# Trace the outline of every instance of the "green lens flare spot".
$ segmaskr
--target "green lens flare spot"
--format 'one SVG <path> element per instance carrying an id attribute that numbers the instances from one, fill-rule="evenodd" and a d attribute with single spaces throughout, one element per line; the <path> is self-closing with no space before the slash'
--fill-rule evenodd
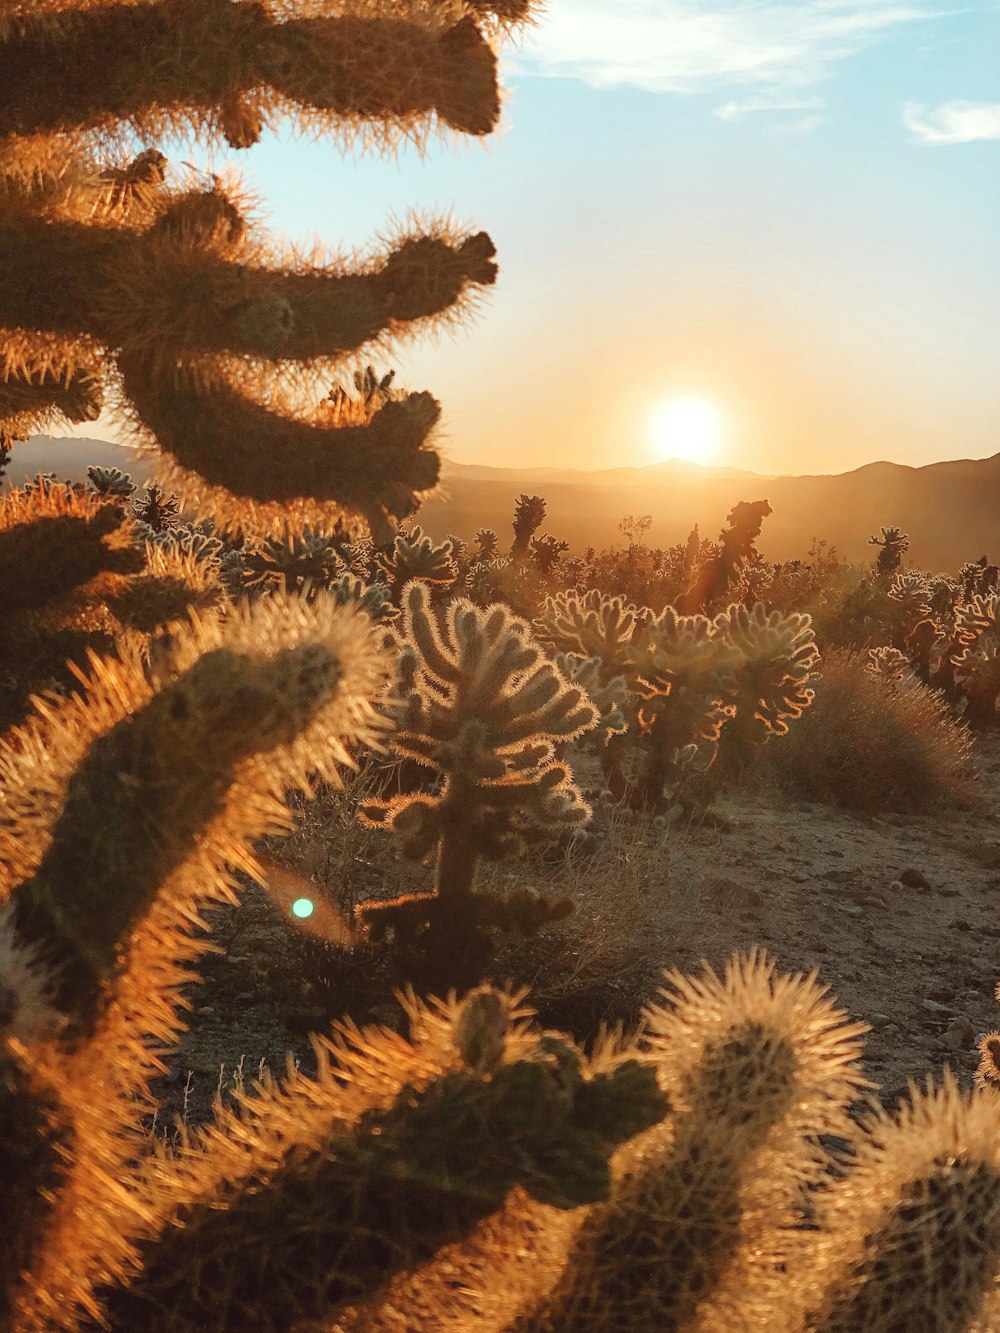
<path id="1" fill-rule="evenodd" d="M 293 915 L 298 918 L 303 920 L 308 918 L 315 912 L 315 905 L 312 900 L 305 898 L 299 898 L 292 903 L 291 910 Z"/>

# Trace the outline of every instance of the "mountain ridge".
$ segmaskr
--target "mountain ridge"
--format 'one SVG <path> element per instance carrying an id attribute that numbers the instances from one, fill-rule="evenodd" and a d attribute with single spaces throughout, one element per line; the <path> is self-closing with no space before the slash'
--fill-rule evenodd
<path id="1" fill-rule="evenodd" d="M 647 544 L 664 546 L 684 539 L 696 523 L 703 536 L 715 537 L 736 502 L 768 499 L 774 512 L 765 522 L 759 545 L 769 558 L 780 560 L 806 556 L 813 539 L 825 540 L 847 558 L 867 562 L 872 558 L 868 538 L 883 525 L 897 525 L 911 536 L 910 561 L 937 570 L 953 570 L 984 553 L 996 560 L 1000 554 L 1000 452 L 985 459 L 955 459 L 914 466 L 878 460 L 843 473 L 764 476 L 735 469 L 704 469 L 677 460 L 635 468 L 616 468 L 591 471 L 551 468 L 516 469 L 445 461 L 441 486 L 422 504 L 417 521 L 436 538 L 455 533 L 467 539 L 480 527 L 494 527 L 504 548 L 516 498 L 523 492 L 543 494 L 549 510 L 543 527 L 568 541 L 574 551 L 623 543 L 619 523 L 625 515 L 652 514 Z M 154 473 L 155 462 L 122 445 L 103 440 L 35 438 L 15 447 L 8 475 L 13 485 L 42 470 L 69 480 L 84 479 L 88 464 L 120 467 L 141 485 Z"/>

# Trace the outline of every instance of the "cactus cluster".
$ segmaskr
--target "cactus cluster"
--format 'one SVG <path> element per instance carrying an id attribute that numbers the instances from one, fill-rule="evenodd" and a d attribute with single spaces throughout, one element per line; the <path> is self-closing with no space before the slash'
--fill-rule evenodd
<path id="1" fill-rule="evenodd" d="M 909 677 L 942 692 L 974 728 L 995 727 L 1000 716 L 1000 593 L 967 591 L 968 581 L 934 577 L 917 570 L 897 571 L 888 586 L 889 612 L 887 619 L 893 641 L 891 648 L 900 664 L 899 679 Z M 882 672 L 887 665 L 887 644 L 869 651 L 873 668 Z"/>
<path id="2" fill-rule="evenodd" d="M 609 791 L 617 799 L 627 798 L 637 805 L 655 808 L 686 795 L 690 779 L 703 776 L 722 752 L 726 770 L 747 761 L 768 738 L 782 735 L 814 697 L 808 683 L 819 660 L 809 615 L 733 605 L 712 619 L 700 614 L 684 615 L 669 605 L 659 615 L 592 590 L 584 594 L 562 593 L 549 597 L 535 626 L 542 641 L 581 663 L 592 662 L 588 675 L 608 693 L 603 711 L 620 710 L 626 726 L 603 727 L 602 766 Z"/>

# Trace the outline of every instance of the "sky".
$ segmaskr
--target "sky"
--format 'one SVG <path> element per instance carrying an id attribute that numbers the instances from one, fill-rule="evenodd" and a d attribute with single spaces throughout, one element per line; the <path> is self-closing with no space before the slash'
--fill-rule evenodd
<path id="1" fill-rule="evenodd" d="M 881 458 L 912 465 L 1000 451 L 1000 0 L 894 2 L 890 0 L 549 0 L 538 27 L 502 59 L 506 97 L 501 131 L 483 143 L 444 138 L 421 153 L 406 145 L 392 158 L 339 155 L 332 145 L 280 135 L 233 159 L 259 197 L 266 224 L 290 241 L 364 250 L 406 213 L 447 214 L 494 237 L 501 263 L 498 284 L 459 331 L 404 346 L 379 361 L 407 388 L 431 390 L 443 402 L 443 451 L 458 462 L 515 466 L 613 467 L 657 461 L 649 424 L 662 405 L 693 396 L 717 411 L 721 430 L 717 463 L 764 473 L 838 473 Z M 219 169 L 229 158 L 201 154 L 190 160 Z"/>

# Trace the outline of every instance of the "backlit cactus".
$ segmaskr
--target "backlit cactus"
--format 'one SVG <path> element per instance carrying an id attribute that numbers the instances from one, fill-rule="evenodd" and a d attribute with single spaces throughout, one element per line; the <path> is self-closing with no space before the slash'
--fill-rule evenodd
<path id="1" fill-rule="evenodd" d="M 417 526 L 410 531 L 397 534 L 390 553 L 379 556 L 378 567 L 388 583 L 391 599 L 398 607 L 402 601 L 404 588 L 414 579 L 441 590 L 454 584 L 458 570 L 453 557 L 453 547 L 450 540 L 438 545 Z"/>
<path id="2" fill-rule="evenodd" d="M 795 1285 L 781 1280 L 779 1266 L 794 1253 L 794 1230 L 802 1186 L 821 1172 L 825 1162 L 816 1137 L 849 1132 L 848 1106 L 863 1082 L 859 1070 L 861 1028 L 833 1006 L 813 978 L 778 976 L 767 959 L 755 955 L 733 962 L 723 980 L 707 969 L 698 977 L 668 976 L 672 991 L 648 1015 L 649 1049 L 672 1110 L 668 1120 L 625 1145 L 615 1157 L 611 1196 L 593 1209 L 576 1234 L 565 1268 L 542 1308 L 520 1326 L 524 1333 L 602 1333 L 691 1328 L 723 1331 L 771 1327 L 780 1301 L 787 1329 L 794 1327 Z"/>
<path id="3" fill-rule="evenodd" d="M 565 765 L 555 760 L 554 745 L 579 737 L 597 722 L 597 712 L 581 690 L 570 686 L 533 640 L 526 625 L 500 605 L 483 611 L 464 599 L 454 599 L 443 612 L 435 612 L 426 585 L 416 581 L 405 589 L 403 643 L 407 696 L 390 744 L 398 755 L 432 771 L 442 784 L 436 790 L 405 793 L 391 800 L 369 802 L 363 810 L 367 820 L 395 831 L 408 858 L 436 857 L 436 882 L 432 893 L 408 895 L 389 902 L 369 902 L 358 907 L 360 920 L 377 939 L 392 930 L 402 943 L 421 945 L 443 963 L 476 967 L 490 926 L 530 930 L 569 911 L 568 902 L 550 903 L 527 891 L 509 896 L 475 890 L 475 873 L 479 859 L 502 860 L 533 844 L 582 826 L 590 814 Z"/>
<path id="4" fill-rule="evenodd" d="M 997 1103 L 993 1093 L 962 1094 L 947 1072 L 942 1086 L 912 1095 L 896 1121 L 882 1115 L 866 1126 L 867 1134 L 848 1173 L 818 1201 L 818 1227 L 809 1263 L 798 1276 L 810 1305 L 808 1328 L 816 1333 L 854 1333 L 860 1329 L 904 1329 L 919 1333 L 962 1333 L 966 1330 L 996 1328 L 1000 1310 L 996 1287 L 1000 1264 L 1000 1155 L 997 1148 Z"/>
<path id="5" fill-rule="evenodd" d="M 451 318 L 496 277 L 490 239 L 437 225 L 399 235 L 383 254 L 351 267 L 337 257 L 279 255 L 257 238 L 235 186 L 169 176 L 165 158 L 153 147 L 129 160 L 123 155 L 134 143 L 180 132 L 242 148 L 285 118 L 349 142 L 422 136 L 437 124 L 480 136 L 494 128 L 499 110 L 495 56 L 489 37 L 521 20 L 457 1 L 402 10 L 359 1 L 329 16 L 308 5 L 172 0 L 113 5 L 78 3 L 5 6 L 0 13 L 0 254 L 5 280 L 0 297 L 0 431 L 7 442 L 64 420 L 90 420 L 108 403 L 171 462 L 173 487 L 223 522 L 280 532 L 290 503 L 304 522 L 363 519 L 385 537 L 437 480 L 439 462 L 428 441 L 440 410 L 431 395 L 397 393 L 370 367 L 361 377 L 358 398 L 303 413 L 295 383 L 305 372 L 327 382 L 362 351 L 434 319 Z"/>
<path id="6" fill-rule="evenodd" d="M 88 653 L 146 645 L 152 632 L 185 619 L 191 610 L 209 611 L 223 602 L 223 592 L 214 570 L 176 546 L 157 550 L 143 543 L 139 526 L 126 515 L 127 495 L 104 495 L 55 482 L 7 492 L 0 499 L 0 635 L 6 647 L 0 669 L 0 733 L 26 718 L 31 694 L 73 684 L 74 672 L 85 667 Z"/>
<path id="7" fill-rule="evenodd" d="M 722 734 L 729 759 L 738 763 L 770 738 L 787 733 L 789 722 L 799 717 L 815 696 L 809 683 L 820 660 L 810 615 L 801 613 L 768 612 L 760 602 L 751 609 L 734 605 L 716 619 L 717 628 L 740 654 L 733 673 L 733 686 L 727 697 L 735 713 Z"/>

